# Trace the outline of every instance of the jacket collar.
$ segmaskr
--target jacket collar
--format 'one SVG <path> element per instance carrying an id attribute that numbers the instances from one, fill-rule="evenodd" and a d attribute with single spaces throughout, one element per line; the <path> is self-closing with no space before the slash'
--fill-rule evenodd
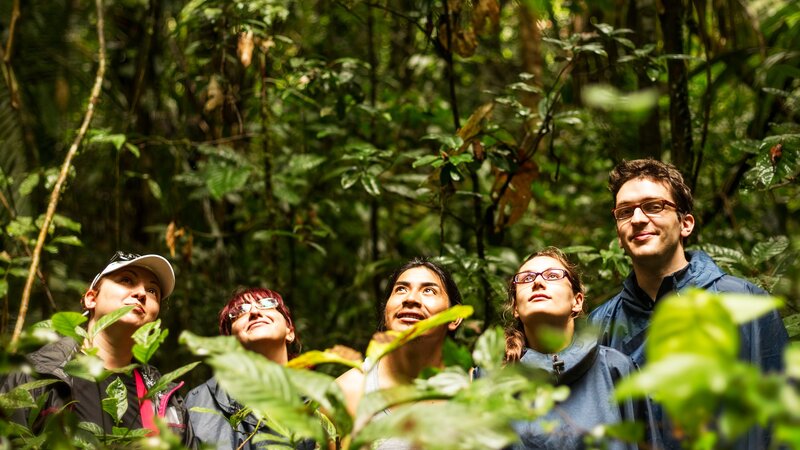
<path id="1" fill-rule="evenodd" d="M 679 291 L 689 286 L 696 286 L 702 288 L 707 288 L 725 274 L 704 251 L 697 250 L 684 252 L 688 263 L 684 268 L 664 277 L 655 300 L 659 300 L 665 296 L 674 292 Z M 635 310 L 650 313 L 656 304 L 639 286 L 634 272 L 632 270 L 623 284 L 622 296 L 624 301 Z"/>
<path id="2" fill-rule="evenodd" d="M 545 371 L 553 377 L 558 385 L 570 384 L 582 376 L 594 363 L 598 350 L 597 338 L 589 333 L 581 333 L 577 332 L 569 346 L 560 352 L 553 354 L 543 354 L 526 347 L 519 361 L 530 367 L 541 369 Z"/>

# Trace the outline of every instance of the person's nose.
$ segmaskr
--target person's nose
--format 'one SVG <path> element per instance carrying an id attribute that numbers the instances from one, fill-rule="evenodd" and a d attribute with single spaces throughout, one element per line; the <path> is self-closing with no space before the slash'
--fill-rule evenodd
<path id="1" fill-rule="evenodd" d="M 133 288 L 132 297 L 136 298 L 140 303 L 145 303 L 147 295 L 146 289 L 143 283 L 137 283 Z"/>
<path id="2" fill-rule="evenodd" d="M 421 304 L 420 295 L 419 291 L 415 289 L 411 289 L 408 293 L 403 300 L 403 304 Z"/>
<path id="3" fill-rule="evenodd" d="M 634 223 L 645 223 L 651 220 L 650 219 L 646 214 L 645 214 L 641 208 L 642 207 L 636 207 L 634 210 L 633 215 L 631 218 L 631 222 Z"/>
<path id="4" fill-rule="evenodd" d="M 534 290 L 542 289 L 546 286 L 543 274 L 537 274 L 537 275 L 531 284 L 531 289 Z"/>

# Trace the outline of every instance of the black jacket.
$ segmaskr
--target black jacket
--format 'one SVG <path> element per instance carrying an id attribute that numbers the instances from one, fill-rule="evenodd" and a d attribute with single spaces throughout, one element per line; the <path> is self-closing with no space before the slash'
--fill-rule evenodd
<path id="1" fill-rule="evenodd" d="M 615 350 L 598 344 L 595 339 L 576 337 L 567 349 L 555 354 L 545 354 L 526 348 L 519 363 L 548 371 L 554 378 L 557 385 L 567 385 L 570 389 L 570 396 L 564 401 L 559 403 L 546 415 L 533 422 L 517 422 L 512 425 L 522 441 L 513 449 L 584 449 L 584 437 L 597 425 L 619 423 L 625 421 L 636 421 L 646 426 L 649 448 L 660 448 L 660 437 L 656 434 L 650 402 L 646 399 L 640 401 L 626 400 L 618 404 L 611 399 L 617 381 L 637 370 L 630 358 Z M 637 444 L 611 440 L 605 448 L 613 450 L 637 449 Z M 543 423 L 556 424 L 554 429 L 544 432 Z"/>
<path id="2" fill-rule="evenodd" d="M 212 377 L 204 383 L 190 391 L 186 400 L 186 404 L 189 409 L 189 418 L 198 440 L 205 444 L 216 444 L 216 449 L 239 449 L 248 450 L 263 449 L 270 445 L 275 446 L 284 439 L 278 439 L 274 441 L 268 439 L 253 444 L 253 438 L 258 433 L 266 433 L 276 435 L 269 427 L 262 423 L 252 414 L 246 414 L 234 429 L 229 421 L 232 416 L 240 412 L 244 408 L 228 395 L 217 383 L 216 379 Z M 295 448 L 306 450 L 311 450 L 315 448 L 314 440 L 303 440 Z M 219 413 L 192 411 L 194 407 L 210 409 Z"/>
<path id="3" fill-rule="evenodd" d="M 34 422 L 32 431 L 39 432 L 47 415 L 54 413 L 72 401 L 73 378 L 62 369 L 78 350 L 78 344 L 71 338 L 65 337 L 26 356 L 40 378 L 55 378 L 60 382 L 30 391 L 35 400 L 46 394 L 47 398 L 38 418 Z M 152 400 L 155 415 L 166 421 L 170 428 L 181 437 L 184 445 L 194 447 L 193 433 L 188 420 L 188 415 L 181 396 L 176 392 L 183 384 L 170 383 L 164 390 L 158 392 Z M 0 381 L 0 392 L 7 392 L 20 385 L 36 380 L 32 375 L 19 372 L 3 375 Z M 138 368 L 148 389 L 154 385 L 161 376 L 157 369 L 147 364 Z M 25 407 L 12 411 L 11 420 L 26 426 L 30 410 Z"/>

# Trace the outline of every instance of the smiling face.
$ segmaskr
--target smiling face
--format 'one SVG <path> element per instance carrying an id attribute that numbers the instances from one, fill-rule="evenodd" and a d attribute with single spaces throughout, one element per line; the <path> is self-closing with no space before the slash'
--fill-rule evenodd
<path id="1" fill-rule="evenodd" d="M 392 288 L 391 294 L 386 302 L 384 322 L 388 330 L 401 331 L 419 322 L 445 310 L 450 306 L 450 300 L 440 277 L 435 272 L 423 266 L 411 268 L 403 272 L 397 279 Z M 459 322 L 454 322 L 447 325 L 448 330 L 455 330 Z"/>
<path id="2" fill-rule="evenodd" d="M 615 221 L 620 245 L 632 259 L 634 266 L 655 267 L 661 268 L 666 274 L 676 271 L 686 264 L 682 240 L 690 235 L 694 226 L 694 217 L 690 214 L 679 215 L 675 208 L 668 206 L 657 215 L 645 215 L 640 208 L 636 208 L 632 217 L 628 219 Z M 616 207 L 638 204 L 646 200 L 664 199 L 676 202 L 666 184 L 646 178 L 630 179 L 620 187 L 616 197 Z"/>
<path id="3" fill-rule="evenodd" d="M 583 294 L 574 292 L 569 276 L 556 280 L 545 281 L 542 275 L 538 275 L 531 283 L 520 283 L 515 286 L 514 309 L 514 316 L 521 320 L 526 329 L 539 324 L 562 325 L 572 320 L 582 311 L 583 303 Z M 536 256 L 528 261 L 519 268 L 518 272 L 535 272 L 540 273 L 550 269 L 558 269 L 569 270 L 559 260 L 549 256 Z"/>
<path id="4" fill-rule="evenodd" d="M 92 313 L 91 321 L 95 322 L 100 318 L 122 307 L 130 305 L 135 306 L 133 310 L 124 316 L 112 326 L 116 327 L 127 326 L 133 330 L 157 319 L 160 310 L 161 294 L 161 288 L 157 278 L 154 274 L 145 268 L 134 266 L 129 266 L 104 276 L 93 289 L 88 290 L 84 298 L 84 307 Z"/>
<path id="5" fill-rule="evenodd" d="M 276 308 L 260 309 L 255 306 L 258 299 L 253 294 L 245 294 L 244 301 L 253 305 L 248 312 L 243 314 L 231 321 L 231 335 L 235 336 L 244 347 L 250 350 L 262 352 L 264 345 L 285 349 L 288 343 L 292 342 L 295 337 L 294 331 L 286 319 Z"/>

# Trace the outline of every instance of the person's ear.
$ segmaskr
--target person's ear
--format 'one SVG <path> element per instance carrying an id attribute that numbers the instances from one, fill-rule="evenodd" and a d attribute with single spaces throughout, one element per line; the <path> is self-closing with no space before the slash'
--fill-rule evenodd
<path id="1" fill-rule="evenodd" d="M 695 219 L 692 214 L 686 213 L 688 214 L 684 214 L 681 220 L 681 229 L 680 233 L 682 238 L 686 238 L 690 236 L 693 231 L 695 224 Z"/>
<path id="2" fill-rule="evenodd" d="M 462 319 L 460 318 L 454 321 L 449 323 L 448 326 L 447 325 L 449 331 L 455 331 L 459 326 L 462 322 Z"/>
<path id="3" fill-rule="evenodd" d="M 584 296 L 583 293 L 577 293 L 573 301 L 572 312 L 573 312 L 573 316 L 577 316 L 579 314 L 583 311 Z"/>
<path id="4" fill-rule="evenodd" d="M 88 289 L 84 295 L 81 302 L 84 309 L 87 310 L 93 310 L 96 306 L 97 300 L 96 302 L 97 291 L 93 289 Z"/>
<path id="5" fill-rule="evenodd" d="M 295 333 L 293 329 L 287 327 L 287 331 L 286 338 L 287 343 L 292 343 L 295 339 Z"/>

